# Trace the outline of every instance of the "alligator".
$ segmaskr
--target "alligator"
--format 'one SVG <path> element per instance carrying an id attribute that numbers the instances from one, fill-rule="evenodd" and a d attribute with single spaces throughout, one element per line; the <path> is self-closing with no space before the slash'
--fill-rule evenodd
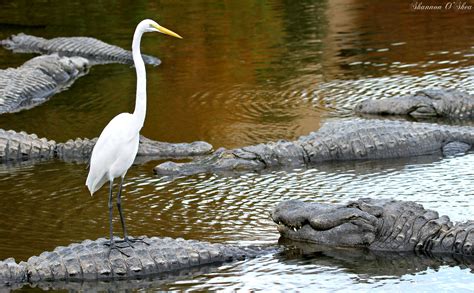
<path id="1" fill-rule="evenodd" d="M 0 41 L 0 45 L 7 49 L 11 50 L 16 53 L 32 53 L 47 54 L 56 53 L 62 56 L 79 56 L 88 59 L 93 64 L 119 63 L 124 64 L 133 65 L 132 52 L 113 45 L 111 45 L 97 39 L 89 37 L 60 37 L 49 39 L 19 33 L 8 38 Z M 152 56 L 142 54 L 143 59 L 146 64 L 157 66 L 161 63 L 160 59 Z"/>
<path id="2" fill-rule="evenodd" d="M 12 130 L 7 130 L 0 129 L 0 163 L 9 163 L 30 160 L 36 160 L 56 158 L 67 161 L 88 161 L 97 139 L 78 138 L 69 140 L 63 143 L 57 143 L 53 140 L 49 140 L 45 138 L 40 138 L 34 134 L 29 134 L 25 132 L 16 132 Z M 154 141 L 141 135 L 137 157 L 169 158 L 186 157 L 205 154 L 211 152 L 212 146 L 206 142 L 198 141 L 190 143 L 170 143 Z"/>
<path id="3" fill-rule="evenodd" d="M 331 204 L 293 200 L 284 201 L 278 204 L 271 213 L 271 217 L 278 226 L 278 230 L 283 238 L 304 242 L 314 243 L 336 247 L 361 247 L 376 251 L 405 251 L 420 252 L 432 254 L 454 254 L 466 256 L 474 256 L 474 220 L 454 225 L 447 216 L 439 216 L 437 212 L 427 209 L 416 202 L 381 199 L 362 198 L 345 204 Z"/>
<path id="4" fill-rule="evenodd" d="M 260 254 L 272 250 L 256 247 L 247 247 L 228 244 L 219 244 L 190 240 L 140 236 L 141 241 L 134 243 L 134 248 L 128 246 L 121 248 L 123 254 L 114 249 L 109 255 L 108 240 L 102 237 L 96 240 L 86 240 L 81 243 L 74 243 L 67 246 L 60 246 L 49 252 L 44 252 L 37 256 L 32 256 L 26 261 L 16 262 L 12 257 L 0 262 L 0 287 L 11 286 L 18 287 L 25 284 L 34 284 L 59 281 L 73 282 L 92 281 L 108 281 L 125 279 L 130 280 L 162 275 L 175 271 L 197 267 L 256 257 Z M 117 239 L 116 242 L 122 241 L 124 239 Z"/>
<path id="5" fill-rule="evenodd" d="M 316 263 L 327 259 L 317 252 L 348 262 L 359 259 L 367 262 L 369 254 L 365 250 L 372 251 L 371 257 L 387 264 L 401 259 L 405 266 L 408 262 L 430 264 L 448 263 L 452 265 L 472 265 L 474 261 L 474 251 L 471 244 L 474 239 L 474 220 L 454 225 L 447 216 L 439 217 L 437 212 L 425 209 L 415 202 L 364 198 L 344 204 L 309 203 L 296 200 L 280 202 L 271 213 L 271 217 L 276 224 L 281 235 L 278 246 L 271 244 L 252 246 L 211 243 L 192 240 L 140 236 L 141 241 L 134 243 L 133 247 L 124 244 L 120 251 L 112 250 L 109 255 L 109 239 L 101 238 L 58 247 L 50 252 L 45 252 L 18 263 L 12 257 L 0 262 L 0 287 L 15 288 L 28 284 L 33 286 L 58 288 L 85 288 L 81 285 L 90 282 L 94 286 L 103 281 L 113 284 L 122 280 L 142 282 L 167 278 L 170 273 L 219 265 L 226 262 L 253 258 L 269 254 L 279 259 L 288 259 L 292 254 L 303 255 L 314 254 Z M 125 239 L 115 238 L 116 243 L 121 243 Z M 303 252 L 295 252 L 295 247 Z"/>
<path id="6" fill-rule="evenodd" d="M 444 117 L 452 119 L 470 119 L 474 118 L 474 95 L 461 91 L 453 89 L 428 89 L 419 91 L 413 95 L 397 96 L 392 98 L 382 99 L 371 99 L 363 101 L 357 104 L 355 108 L 355 112 L 361 114 L 397 115 L 409 115 L 415 118 Z"/>
<path id="7" fill-rule="evenodd" d="M 0 114 L 20 111 L 21 110 L 31 108 L 46 101 L 53 95 L 71 86 L 77 78 L 87 74 L 89 68 L 89 64 L 88 60 L 81 57 L 61 57 L 56 54 L 35 57 L 26 62 L 21 66 L 17 68 L 11 68 L 0 70 Z"/>
<path id="8" fill-rule="evenodd" d="M 154 173 L 162 175 L 188 175 L 205 172 L 250 171 L 256 171 L 268 168 L 313 165 L 327 161 L 364 160 L 398 158 L 441 154 L 447 156 L 461 154 L 471 150 L 474 145 L 474 127 L 468 126 L 454 126 L 402 121 L 350 119 L 326 123 L 317 132 L 313 132 L 306 136 L 302 136 L 295 141 L 279 141 L 243 147 L 229 150 L 221 148 L 211 155 L 199 157 L 190 162 L 178 163 L 169 161 L 158 165 L 154 168 Z"/>

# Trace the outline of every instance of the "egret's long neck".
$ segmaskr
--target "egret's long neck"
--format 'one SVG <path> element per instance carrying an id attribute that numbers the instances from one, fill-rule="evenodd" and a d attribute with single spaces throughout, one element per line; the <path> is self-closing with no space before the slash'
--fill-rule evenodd
<path id="1" fill-rule="evenodd" d="M 134 64 L 136 69 L 137 81 L 136 96 L 136 100 L 135 109 L 133 114 L 136 118 L 139 123 L 140 128 L 143 126 L 145 118 L 146 112 L 146 76 L 146 72 L 144 62 L 141 55 L 140 48 L 140 44 L 143 33 L 141 29 L 137 28 L 134 34 L 132 46 L 132 52 Z"/>

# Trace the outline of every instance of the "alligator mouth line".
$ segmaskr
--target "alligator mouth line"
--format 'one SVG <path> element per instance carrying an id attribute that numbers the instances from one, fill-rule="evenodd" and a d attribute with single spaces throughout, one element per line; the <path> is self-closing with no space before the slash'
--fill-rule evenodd
<path id="1" fill-rule="evenodd" d="M 317 228 L 312 226 L 308 220 L 306 220 L 300 224 L 296 225 L 292 225 L 285 223 L 281 221 L 274 221 L 277 225 L 278 226 L 278 230 L 285 229 L 287 229 L 294 232 L 297 232 L 302 229 L 306 227 L 314 231 L 325 231 L 330 230 L 336 227 L 340 226 L 341 225 L 336 225 L 328 228 L 326 229 Z"/>
<path id="2" fill-rule="evenodd" d="M 333 225 L 329 225 L 324 227 L 311 225 L 310 221 L 306 219 L 301 223 L 294 225 L 289 224 L 282 221 L 273 220 L 277 224 L 278 230 L 285 229 L 295 232 L 297 232 L 302 229 L 306 227 L 311 230 L 315 232 L 322 232 L 331 230 L 339 227 L 346 224 L 352 224 L 358 226 L 369 226 L 373 224 L 368 220 L 361 217 L 353 217 L 345 219 L 347 220 L 345 221 L 333 223 Z"/>
<path id="3" fill-rule="evenodd" d="M 276 223 L 278 227 L 278 230 L 282 230 L 280 229 L 285 228 L 293 231 L 296 232 L 303 228 L 303 226 L 304 226 L 306 225 L 296 226 L 292 226 L 284 224 L 280 222 L 281 223 Z"/>

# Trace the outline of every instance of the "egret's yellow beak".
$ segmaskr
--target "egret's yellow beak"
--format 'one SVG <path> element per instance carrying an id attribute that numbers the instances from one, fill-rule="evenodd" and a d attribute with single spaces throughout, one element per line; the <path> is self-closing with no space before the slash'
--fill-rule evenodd
<path id="1" fill-rule="evenodd" d="M 159 25 L 151 24 L 154 28 L 155 28 L 160 32 L 164 34 L 165 34 L 182 39 L 182 37 L 174 32 L 166 28 Z"/>

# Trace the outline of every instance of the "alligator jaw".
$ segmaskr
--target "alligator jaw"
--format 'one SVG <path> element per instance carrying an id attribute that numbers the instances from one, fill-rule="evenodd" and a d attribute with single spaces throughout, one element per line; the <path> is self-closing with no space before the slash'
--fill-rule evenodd
<path id="1" fill-rule="evenodd" d="M 294 200 L 283 202 L 276 206 L 271 215 L 273 220 L 278 226 L 278 230 L 282 236 L 294 240 L 321 244 L 325 245 L 346 246 L 354 247 L 371 245 L 375 238 L 377 221 L 376 217 L 368 213 L 355 208 L 342 206 L 319 203 L 307 203 Z"/>

